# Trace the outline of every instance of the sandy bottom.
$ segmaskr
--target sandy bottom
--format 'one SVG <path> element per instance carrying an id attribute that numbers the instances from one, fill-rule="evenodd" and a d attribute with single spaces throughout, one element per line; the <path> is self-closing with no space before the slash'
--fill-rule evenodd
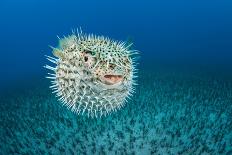
<path id="1" fill-rule="evenodd" d="M 20 89 L 24 91 L 15 91 L 16 93 L 1 95 L 0 102 L 0 154 L 4 155 L 15 154 L 27 154 L 31 155 L 36 154 L 97 154 L 101 155 L 106 154 L 136 154 L 140 155 L 153 154 L 214 154 L 232 154 L 232 78 L 208 76 L 199 74 L 156 73 L 144 72 L 140 74 L 139 83 L 134 96 L 121 110 L 100 119 L 93 119 L 81 116 L 75 115 L 60 104 L 48 88 L 47 82 L 41 83 L 40 81 L 36 87 Z"/>

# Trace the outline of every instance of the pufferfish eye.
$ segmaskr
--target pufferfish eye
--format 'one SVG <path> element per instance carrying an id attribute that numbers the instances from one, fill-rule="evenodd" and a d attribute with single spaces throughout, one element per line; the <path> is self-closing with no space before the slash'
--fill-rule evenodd
<path id="1" fill-rule="evenodd" d="M 92 56 L 92 51 L 86 50 L 84 50 L 84 62 L 88 62 L 90 56 Z"/>
<path id="2" fill-rule="evenodd" d="M 86 56 L 84 56 L 84 61 L 87 62 L 88 61 L 88 57 Z"/>
<path id="3" fill-rule="evenodd" d="M 85 66 L 89 68 L 93 67 L 94 63 L 95 65 L 96 58 L 89 53 L 86 53 L 86 50 L 85 53 L 84 52 L 82 60 Z"/>

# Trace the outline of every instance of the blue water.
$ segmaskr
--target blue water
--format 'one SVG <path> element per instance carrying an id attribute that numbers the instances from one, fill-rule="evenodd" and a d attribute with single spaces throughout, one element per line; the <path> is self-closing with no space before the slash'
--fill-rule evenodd
<path id="1" fill-rule="evenodd" d="M 71 0 L 67 1 L 55 0 L 24 0 L 20 1 L 8 0 L 1 0 L 0 5 L 0 64 L 1 68 L 0 87 L 0 154 L 6 155 L 11 154 L 121 154 L 232 154 L 231 130 L 232 126 L 232 105 L 232 11 L 232 2 L 228 0 L 220 1 L 215 0 L 193 1 L 148 0 L 88 1 Z M 129 103 L 121 110 L 107 117 L 96 120 L 75 115 L 60 104 L 48 88 L 48 81 L 44 78 L 46 71 L 42 66 L 47 63 L 44 55 L 51 55 L 51 50 L 48 45 L 56 46 L 58 42 L 57 36 L 70 35 L 71 30 L 80 27 L 84 32 L 104 35 L 119 40 L 133 39 L 134 48 L 140 51 L 139 70 L 139 84 L 136 89 L 136 93 Z"/>

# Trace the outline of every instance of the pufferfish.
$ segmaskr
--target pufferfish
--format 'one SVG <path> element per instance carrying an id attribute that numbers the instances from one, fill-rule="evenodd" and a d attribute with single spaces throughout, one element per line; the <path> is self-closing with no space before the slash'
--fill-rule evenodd
<path id="1" fill-rule="evenodd" d="M 103 36 L 98 36 L 91 34 L 86 34 L 78 30 L 70 35 L 63 38 L 59 38 L 59 44 L 57 48 L 52 47 L 53 51 L 52 52 L 55 57 L 46 56 L 49 61 L 55 64 L 55 66 L 46 65 L 44 67 L 52 71 L 47 78 L 52 79 L 50 87 L 62 103 L 70 110 L 77 114 L 87 115 L 91 117 L 101 117 L 106 115 L 123 107 L 133 94 L 135 92 L 136 78 L 137 68 L 136 70 L 138 50 L 131 50 L 132 43 L 113 40 Z"/>

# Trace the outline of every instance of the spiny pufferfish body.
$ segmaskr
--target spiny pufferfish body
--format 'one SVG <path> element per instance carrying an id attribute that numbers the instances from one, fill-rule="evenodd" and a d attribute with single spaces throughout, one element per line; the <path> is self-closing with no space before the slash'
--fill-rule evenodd
<path id="1" fill-rule="evenodd" d="M 102 36 L 89 35 L 78 32 L 59 40 L 59 45 L 57 48 L 53 48 L 53 55 L 57 58 L 47 56 L 48 60 L 56 64 L 54 67 L 47 65 L 44 67 L 55 72 L 54 73 L 47 73 L 52 76 L 46 77 L 52 79 L 52 86 L 50 86 L 58 96 L 60 101 L 75 113 L 80 114 L 86 114 L 92 117 L 100 117 L 121 108 L 134 91 L 133 86 L 136 84 L 134 79 L 136 70 L 135 67 L 135 59 L 134 55 L 136 55 L 138 51 L 130 49 L 132 44 L 128 44 L 123 42 L 114 41 Z"/>

